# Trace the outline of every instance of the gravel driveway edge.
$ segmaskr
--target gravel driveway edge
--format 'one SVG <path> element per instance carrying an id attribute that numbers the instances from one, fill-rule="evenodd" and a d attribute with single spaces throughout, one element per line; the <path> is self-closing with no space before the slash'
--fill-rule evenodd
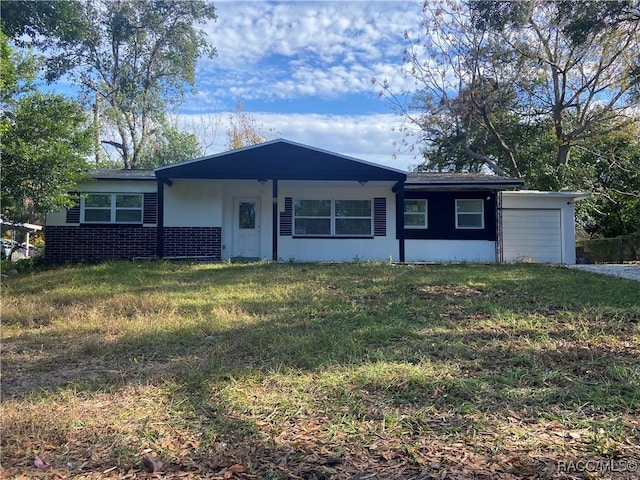
<path id="1" fill-rule="evenodd" d="M 567 265 L 567 267 L 600 274 L 618 277 L 638 281 L 640 281 L 640 264 L 593 264 L 591 265 L 578 264 L 574 265 Z"/>

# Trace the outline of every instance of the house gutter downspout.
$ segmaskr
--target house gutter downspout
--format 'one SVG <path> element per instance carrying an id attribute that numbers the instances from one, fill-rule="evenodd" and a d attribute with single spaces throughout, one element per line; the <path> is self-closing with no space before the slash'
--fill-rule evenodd
<path id="1" fill-rule="evenodd" d="M 278 179 L 272 179 L 272 259 L 274 262 L 278 261 Z"/>

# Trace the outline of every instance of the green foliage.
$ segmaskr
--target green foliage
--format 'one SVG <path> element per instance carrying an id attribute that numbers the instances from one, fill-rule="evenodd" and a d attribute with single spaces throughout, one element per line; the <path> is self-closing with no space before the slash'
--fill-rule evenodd
<path id="1" fill-rule="evenodd" d="M 34 88 L 33 84 L 36 77 L 37 71 L 41 63 L 40 60 L 28 52 L 23 52 L 17 53 L 10 47 L 8 37 L 0 30 L 0 102 L 3 112 L 3 121 L 7 119 L 10 114 L 9 109 L 9 105 L 17 96 Z"/>
<path id="2" fill-rule="evenodd" d="M 600 32 L 623 27 L 628 23 L 633 23 L 640 15 L 640 4 L 633 0 L 623 0 L 596 2 L 588 0 L 562 0 L 558 2 L 559 6 L 558 14 L 570 19 L 563 31 L 572 39 L 575 45 L 585 43 L 589 37 Z"/>
<path id="3" fill-rule="evenodd" d="M 86 167 L 85 156 L 90 151 L 91 141 L 91 132 L 86 127 L 86 117 L 76 102 L 59 95 L 34 92 L 17 99 L 13 105 L 12 118 L 3 126 L 4 132 L 2 150 L 2 214 L 13 219 L 22 219 L 29 213 L 47 213 L 72 202 L 68 191 L 74 188 L 77 181 L 83 178 Z"/>
<path id="4" fill-rule="evenodd" d="M 166 125 L 153 137 L 147 150 L 139 163 L 139 168 L 155 168 L 166 165 L 192 160 L 202 155 L 202 149 L 199 143 L 197 136 L 191 133 L 181 131 L 176 127 Z"/>
<path id="5" fill-rule="evenodd" d="M 2 4 L 2 15 L 0 19 L 2 30 L 20 46 L 46 47 L 51 38 L 56 38 L 67 41 L 79 38 L 82 34 L 82 24 L 78 15 L 80 2 L 67 0 L 43 1 L 21 0 L 4 0 Z"/>
<path id="6" fill-rule="evenodd" d="M 620 236 L 613 238 L 602 238 L 580 239 L 576 241 L 577 249 L 577 257 L 586 259 L 590 263 L 612 263 L 635 262 L 640 261 L 640 233 Z"/>
<path id="7" fill-rule="evenodd" d="M 577 148 L 590 148 L 594 136 L 622 128 L 634 119 L 633 91 L 637 83 L 636 73 L 639 43 L 640 16 L 631 16 L 623 26 L 592 30 L 586 41 L 574 45 L 566 32 L 571 19 L 560 14 L 562 2 L 481 2 L 425 4 L 423 23 L 426 33 L 420 41 L 411 39 L 405 55 L 408 75 L 415 80 L 418 91 L 410 105 L 400 105 L 401 112 L 425 133 L 421 140 L 428 144 L 427 154 L 452 157 L 450 162 L 457 169 L 477 170 L 482 166 L 495 172 L 527 177 L 526 169 L 520 169 L 523 153 L 530 154 L 528 144 L 543 143 L 554 151 L 553 162 L 558 166 L 570 164 L 572 152 Z M 574 6 L 579 13 L 588 6 L 578 1 Z M 549 169 L 533 168 L 537 174 Z M 444 163 L 439 159 L 436 168 Z"/>
<path id="8" fill-rule="evenodd" d="M 531 12 L 531 1 L 504 1 L 484 0 L 466 1 L 472 8 L 472 18 L 473 26 L 481 30 L 501 30 L 510 27 L 518 27 L 525 24 Z"/>
<path id="9" fill-rule="evenodd" d="M 594 138 L 594 149 L 579 151 L 570 168 L 566 169 L 564 180 L 569 187 L 588 191 L 592 193 L 592 197 L 577 204 L 577 219 L 591 235 L 598 237 L 613 237 L 640 232 L 640 145 L 637 128 L 629 128 Z"/>
<path id="10" fill-rule="evenodd" d="M 18 83 L 17 69 L 12 57 L 13 53 L 8 44 L 6 36 L 0 30 L 0 95 L 3 103 L 11 97 L 14 93 Z"/>
<path id="11" fill-rule="evenodd" d="M 68 192 L 82 176 L 86 168 L 85 157 L 90 148 L 91 131 L 87 126 L 87 119 L 78 104 L 63 96 L 50 93 L 44 94 L 35 90 L 32 81 L 35 75 L 35 62 L 32 57 L 22 58 L 12 53 L 6 38 L 2 38 L 2 69 L 0 76 L 3 87 L 1 101 L 0 132 L 2 136 L 2 154 L 1 159 L 2 175 L 1 198 L 3 216 L 16 220 L 25 220 L 34 215 L 47 213 L 71 202 Z"/>
<path id="12" fill-rule="evenodd" d="M 65 72 L 96 99 L 97 116 L 100 131 L 104 136 L 101 141 L 115 150 L 122 159 L 125 168 L 137 168 L 147 150 L 154 131 L 162 126 L 168 106 L 180 103 L 185 92 L 194 86 L 197 59 L 202 55 L 213 56 L 216 50 L 207 42 L 206 34 L 194 25 L 216 18 L 214 6 L 203 0 L 194 0 L 177 2 L 168 0 L 138 1 L 133 2 L 102 0 L 94 0 L 81 3 L 80 16 L 84 25 L 84 35 L 79 38 L 54 41 L 51 51 L 56 54 L 47 59 L 50 80 Z"/>

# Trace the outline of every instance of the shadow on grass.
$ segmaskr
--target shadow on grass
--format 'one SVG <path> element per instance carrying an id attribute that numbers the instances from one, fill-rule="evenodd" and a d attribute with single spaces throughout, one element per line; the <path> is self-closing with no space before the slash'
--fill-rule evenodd
<path id="1" fill-rule="evenodd" d="M 136 377 L 136 370 L 148 377 L 180 369 L 181 359 L 205 358 L 200 367 L 214 372 L 267 371 L 283 367 L 314 371 L 342 365 L 352 366 L 374 362 L 458 362 L 489 370 L 493 364 L 543 366 L 550 370 L 576 364 L 574 350 L 591 357 L 626 359 L 627 352 L 617 344 L 637 332 L 640 315 L 640 294 L 633 295 L 634 290 L 621 288 L 623 281 L 591 276 L 587 283 L 582 272 L 535 266 L 481 266 L 469 265 L 418 267 L 400 267 L 366 264 L 346 267 L 321 265 L 298 266 L 266 264 L 219 266 L 192 271 L 173 264 L 162 264 L 143 277 L 135 264 L 122 273 L 122 264 L 94 266 L 87 278 L 94 279 L 66 299 L 88 308 L 87 291 L 92 300 L 118 296 L 122 292 L 134 299 L 116 313 L 120 316 L 134 316 L 148 293 L 172 295 L 154 311 L 147 312 L 152 323 L 163 324 L 162 311 L 177 298 L 176 315 L 194 319 L 185 326 L 174 323 L 110 339 L 103 335 L 104 324 L 75 333 L 47 331 L 45 337 L 38 328 L 24 329 L 3 342 L 9 350 L 34 353 L 30 362 L 22 363 L 28 355 L 4 359 L 4 373 L 10 376 L 15 369 L 26 375 L 52 375 L 69 370 L 63 381 L 83 382 L 82 371 L 100 373 L 99 365 L 107 372 L 124 370 Z M 267 291 L 250 298 L 202 298 L 195 304 L 183 300 L 185 295 L 195 298 L 206 295 L 214 288 L 231 292 L 240 287 Z M 211 317 L 221 303 L 242 317 L 224 325 Z M 11 384 L 4 384 L 4 395 L 25 394 L 55 385 L 40 381 L 23 390 L 13 390 Z M 616 345 L 606 346 L 592 345 L 594 339 L 605 336 Z M 102 389 L 120 383 L 120 375 L 114 383 L 101 378 L 96 387 Z M 280 298 L 268 294 L 280 285 L 288 289 Z M 4 325 L 18 323 L 5 316 Z M 29 285 L 19 293 L 34 293 Z"/>
<path id="2" fill-rule="evenodd" d="M 49 283 L 51 302 L 86 302 L 88 293 L 96 303 L 120 294 L 139 296 L 162 293 L 172 298 L 207 296 L 213 287 L 231 292 L 240 288 L 267 292 L 249 297 L 202 299 L 195 303 L 178 300 L 177 315 L 193 319 L 185 325 L 171 324 L 110 339 L 90 329 L 75 339 L 67 334 L 26 329 L 3 342 L 12 356 L 3 358 L 3 393 L 6 399 L 62 389 L 69 385 L 86 395 L 117 391 L 132 385 L 173 385 L 170 399 L 199 420 L 191 427 L 205 438 L 195 452 L 209 457 L 206 469 L 254 460 L 254 472 L 290 472 L 300 476 L 321 478 L 339 464 L 346 476 L 344 441 L 333 439 L 334 448 L 295 447 L 281 438 L 286 429 L 296 430 L 296 425 L 263 426 L 263 413 L 252 414 L 253 409 L 279 409 L 268 403 L 258 407 L 248 398 L 236 398 L 230 392 L 231 385 L 242 384 L 260 397 L 277 376 L 286 396 L 289 388 L 309 397 L 309 413 L 290 415 L 304 423 L 316 414 L 341 419 L 342 427 L 358 422 L 379 422 L 398 410 L 412 412 L 397 421 L 417 446 L 435 428 L 428 412 L 446 412 L 454 418 L 436 435 L 464 436 L 479 428 L 476 415 L 519 416 L 533 420 L 577 409 L 584 415 L 625 414 L 640 409 L 637 335 L 640 297 L 624 282 L 562 269 L 534 266 L 473 266 L 396 267 L 379 265 L 325 266 L 262 265 L 201 267 L 189 271 L 171 264 L 154 266 L 148 276 L 136 267 L 94 267 L 86 285 L 76 278 L 77 287 L 57 294 L 55 284 Z M 425 468 L 408 448 L 396 446 L 386 458 L 383 454 L 376 465 L 409 464 L 413 473 Z M 237 308 L 243 318 L 224 325 L 209 316 L 221 304 Z M 529 467 L 547 469 L 556 457 L 538 456 Z M 176 457 L 172 464 L 184 470 L 203 468 Z M 305 383 L 292 388 L 281 376 L 302 377 Z M 356 448 L 363 456 L 367 450 L 372 439 L 358 440 Z M 149 313 L 151 321 L 162 323 L 161 311 Z M 453 462 L 444 450 L 431 456 Z M 326 424 L 311 433 L 329 436 Z M 476 452 L 480 463 L 491 458 L 487 452 Z M 37 293 L 30 284 L 21 293 Z M 348 474 L 361 474 L 366 467 L 359 467 Z M 122 458 L 129 458 L 124 444 Z"/>

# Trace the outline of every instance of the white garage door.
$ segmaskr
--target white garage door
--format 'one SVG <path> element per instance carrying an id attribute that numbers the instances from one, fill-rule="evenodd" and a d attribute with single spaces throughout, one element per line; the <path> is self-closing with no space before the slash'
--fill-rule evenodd
<path id="1" fill-rule="evenodd" d="M 561 215 L 559 209 L 544 210 L 540 209 L 503 209 L 503 257 L 505 262 L 532 261 L 542 263 L 562 263 L 562 255 Z"/>

